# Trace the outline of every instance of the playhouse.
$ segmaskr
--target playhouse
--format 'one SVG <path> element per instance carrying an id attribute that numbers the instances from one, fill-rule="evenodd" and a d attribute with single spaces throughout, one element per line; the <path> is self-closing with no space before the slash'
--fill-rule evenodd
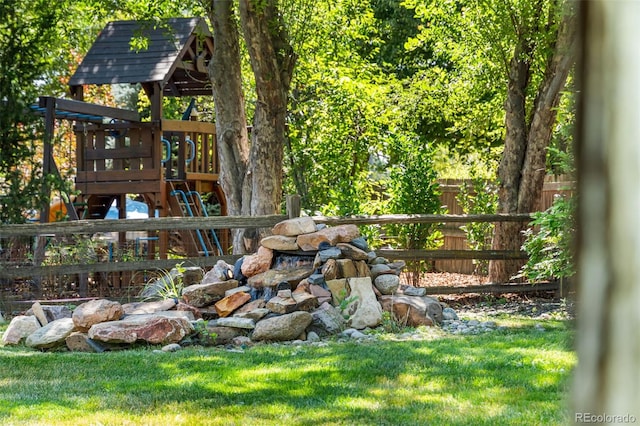
<path id="1" fill-rule="evenodd" d="M 176 18 L 165 21 L 164 25 L 155 26 L 148 22 L 132 21 L 114 21 L 105 26 L 69 82 L 72 100 L 42 96 L 36 109 L 44 116 L 46 124 L 44 166 L 45 173 L 57 172 L 51 149 L 51 142 L 56 120 L 72 120 L 76 143 L 76 190 L 80 195 L 74 200 L 65 202 L 65 208 L 69 219 L 104 219 L 115 200 L 121 219 L 126 218 L 126 194 L 135 194 L 158 216 L 204 216 L 209 214 L 203 200 L 213 200 L 219 207 L 219 214 L 226 215 L 227 209 L 225 197 L 219 184 L 219 165 L 216 148 L 215 124 L 194 120 L 189 107 L 180 120 L 168 120 L 163 117 L 163 97 L 195 97 L 212 93 L 207 67 L 214 48 L 213 38 L 204 20 L 200 18 Z M 151 105 L 150 119 L 143 121 L 137 111 L 109 107 L 84 102 L 84 90 L 87 85 L 123 84 L 139 84 L 149 98 Z M 223 231 L 203 230 L 181 232 L 177 237 L 187 256 L 205 256 L 222 254 L 228 246 L 228 238 Z M 160 232 L 147 238 L 152 253 L 166 258 L 172 236 L 169 232 Z M 131 38 L 141 36 L 147 41 L 147 49 L 131 49 Z M 49 218 L 49 211 L 42 211 L 41 218 Z"/>

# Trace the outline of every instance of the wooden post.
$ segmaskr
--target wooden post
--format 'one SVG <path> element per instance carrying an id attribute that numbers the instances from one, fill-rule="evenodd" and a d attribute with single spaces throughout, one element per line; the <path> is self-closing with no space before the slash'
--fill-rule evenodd
<path id="1" fill-rule="evenodd" d="M 301 199 L 300 195 L 296 194 L 291 195 L 286 195 L 286 208 L 289 219 L 300 217 L 301 211 L 301 202 L 300 204 Z"/>

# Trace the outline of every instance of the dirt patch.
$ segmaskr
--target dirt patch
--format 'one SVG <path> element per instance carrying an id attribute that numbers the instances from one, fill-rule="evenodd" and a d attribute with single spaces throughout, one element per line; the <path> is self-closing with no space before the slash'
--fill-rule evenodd
<path id="1" fill-rule="evenodd" d="M 535 318 L 565 318 L 570 319 L 575 317 L 575 303 L 571 294 L 568 298 L 559 298 L 555 291 L 536 291 L 523 293 L 481 294 L 477 293 L 455 294 L 439 294 L 433 296 L 457 311 L 467 313 L 493 315 L 504 314 L 524 316 Z M 419 285 L 421 287 L 470 287 L 489 284 L 487 276 L 450 273 L 427 273 L 422 276 Z"/>

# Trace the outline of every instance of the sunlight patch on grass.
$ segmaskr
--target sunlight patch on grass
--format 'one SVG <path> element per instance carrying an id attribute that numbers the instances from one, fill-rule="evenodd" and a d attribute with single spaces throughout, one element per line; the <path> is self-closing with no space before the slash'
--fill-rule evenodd
<path id="1" fill-rule="evenodd" d="M 443 335 L 433 339 L 339 343 L 331 342 L 327 347 L 280 345 L 256 345 L 240 353 L 214 348 L 191 347 L 172 354 L 157 354 L 149 348 L 99 354 L 44 353 L 22 348 L 0 348 L 0 424 L 37 424 L 68 425 L 98 424 L 199 425 L 432 424 L 478 425 L 525 424 L 563 424 L 567 418 L 563 406 L 568 390 L 567 381 L 577 358 L 571 348 L 572 331 L 566 323 L 544 323 L 545 331 L 540 331 L 520 320 L 514 320 L 512 329 L 474 336 Z"/>

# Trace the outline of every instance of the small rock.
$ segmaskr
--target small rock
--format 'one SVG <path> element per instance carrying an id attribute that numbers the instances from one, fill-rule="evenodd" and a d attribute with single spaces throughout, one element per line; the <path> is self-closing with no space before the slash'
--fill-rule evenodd
<path id="1" fill-rule="evenodd" d="M 213 344 L 218 345 L 225 345 L 231 343 L 236 337 L 242 336 L 248 332 L 248 330 L 234 327 L 220 326 L 212 326 L 210 322 L 206 327 L 207 332 L 213 340 Z"/>
<path id="2" fill-rule="evenodd" d="M 370 251 L 369 250 L 368 244 L 365 238 L 363 237 L 358 237 L 351 240 L 350 244 L 366 252 Z"/>
<path id="3" fill-rule="evenodd" d="M 164 352 L 175 352 L 183 348 L 177 343 L 172 343 L 164 346 L 160 349 Z"/>
<path id="4" fill-rule="evenodd" d="M 255 329 L 255 321 L 249 318 L 241 318 L 232 316 L 230 317 L 222 318 L 209 322 L 214 326 L 219 326 L 232 327 L 246 329 Z"/>
<path id="5" fill-rule="evenodd" d="M 297 305 L 296 301 L 292 298 L 283 298 L 277 296 L 270 298 L 266 305 L 267 308 L 276 313 L 283 314 L 287 314 L 297 310 Z"/>
<path id="6" fill-rule="evenodd" d="M 311 331 L 307 333 L 307 341 L 312 342 L 316 342 L 320 341 L 320 338 L 318 334 L 313 331 Z"/>
<path id="7" fill-rule="evenodd" d="M 246 318 L 251 319 L 256 322 L 258 321 L 270 313 L 270 310 L 266 308 L 257 308 L 250 311 L 238 313 L 235 313 L 234 316 L 240 318 Z"/>
<path id="8" fill-rule="evenodd" d="M 443 319 L 448 320 L 458 320 L 458 318 L 457 314 L 454 309 L 453 309 L 449 307 L 445 307 L 442 311 Z"/>
<path id="9" fill-rule="evenodd" d="M 310 329 L 320 335 L 324 336 L 336 334 L 342 332 L 346 325 L 346 321 L 339 310 L 330 304 L 325 302 L 317 309 L 312 312 L 312 324 L 310 325 Z"/>
<path id="10" fill-rule="evenodd" d="M 400 278 L 396 275 L 387 274 L 383 274 L 376 277 L 374 281 L 375 287 L 384 295 L 391 295 L 395 293 L 399 286 Z"/>
<path id="11" fill-rule="evenodd" d="M 232 339 L 231 343 L 235 346 L 245 347 L 253 344 L 252 340 L 247 336 L 237 336 Z"/>
<path id="12" fill-rule="evenodd" d="M 236 310 L 243 305 L 248 302 L 251 298 L 250 294 L 245 292 L 237 292 L 225 297 L 219 301 L 214 304 L 215 308 L 218 313 L 219 317 L 226 317 L 232 314 Z"/>
<path id="13" fill-rule="evenodd" d="M 40 303 L 36 302 L 32 304 L 31 311 L 32 309 L 34 315 L 38 320 L 42 326 L 44 326 L 49 323 L 49 322 L 43 309 Z"/>
<path id="14" fill-rule="evenodd" d="M 349 243 L 338 243 L 336 247 L 340 250 L 343 257 L 353 260 L 367 260 L 368 256 L 367 252 Z"/>
<path id="15" fill-rule="evenodd" d="M 307 279 L 310 285 L 318 285 L 322 286 L 326 284 L 324 276 L 321 274 L 311 274 Z"/>
<path id="16" fill-rule="evenodd" d="M 421 297 L 426 295 L 426 288 L 422 287 L 407 286 L 403 286 L 402 290 L 404 295 L 409 296 L 414 296 Z"/>
<path id="17" fill-rule="evenodd" d="M 338 273 L 339 278 L 354 278 L 359 276 L 358 270 L 353 260 L 349 259 L 337 259 Z"/>
<path id="18" fill-rule="evenodd" d="M 258 274 L 268 271 L 273 260 L 273 250 L 263 246 L 260 246 L 255 254 L 245 256 L 241 267 L 242 274 L 247 277 L 251 277 Z"/>
<path id="19" fill-rule="evenodd" d="M 288 299 L 292 298 L 292 293 L 291 289 L 288 289 L 284 290 L 278 290 L 276 296 L 285 299 L 289 298 Z"/>
<path id="20" fill-rule="evenodd" d="M 335 259 L 329 259 L 322 267 L 321 271 L 323 276 L 326 281 L 329 281 L 337 278 L 338 274 L 338 268 L 337 263 Z"/>
<path id="21" fill-rule="evenodd" d="M 357 330 L 356 330 L 350 334 L 350 337 L 353 339 L 358 339 L 358 340 L 367 338 L 367 335 Z"/>
<path id="22" fill-rule="evenodd" d="M 339 247 L 331 247 L 330 248 L 318 251 L 318 254 L 322 263 L 326 262 L 331 259 L 337 259 L 341 258 L 342 253 Z"/>
<path id="23" fill-rule="evenodd" d="M 374 264 L 370 267 L 370 271 L 372 279 L 374 279 L 383 274 L 393 274 L 393 272 L 391 268 L 390 268 L 385 264 Z"/>
<path id="24" fill-rule="evenodd" d="M 124 313 L 128 315 L 139 314 L 148 314 L 165 311 L 171 310 L 176 308 L 177 302 L 175 299 L 167 299 L 159 301 L 151 302 L 136 302 L 124 304 L 122 306 Z"/>
<path id="25" fill-rule="evenodd" d="M 71 351 L 78 352 L 101 353 L 105 351 L 105 347 L 97 342 L 90 339 L 86 333 L 78 332 L 73 332 L 68 336 L 66 337 L 65 341 L 67 348 Z"/>
<path id="26" fill-rule="evenodd" d="M 251 287 L 244 285 L 242 286 L 230 289 L 225 291 L 225 297 L 227 297 L 233 294 L 234 293 L 240 292 L 244 292 L 248 293 L 251 291 Z"/>

